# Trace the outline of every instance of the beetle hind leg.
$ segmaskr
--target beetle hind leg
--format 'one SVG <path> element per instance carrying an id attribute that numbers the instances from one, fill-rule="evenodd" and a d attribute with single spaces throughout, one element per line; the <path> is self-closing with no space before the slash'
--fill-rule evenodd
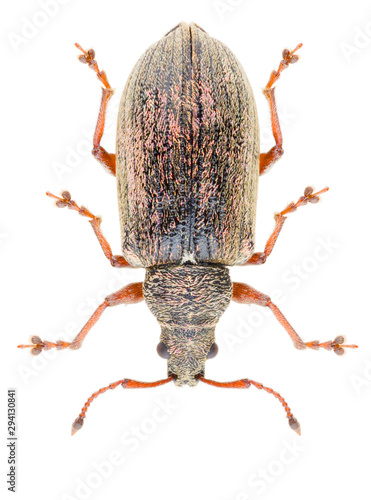
<path id="1" fill-rule="evenodd" d="M 80 62 L 88 65 L 96 74 L 99 80 L 105 86 L 102 89 L 102 96 L 98 118 L 93 140 L 93 147 L 92 154 L 103 166 L 108 173 L 115 175 L 116 171 L 116 155 L 108 153 L 100 144 L 104 131 L 106 110 L 108 103 L 114 92 L 109 83 L 105 72 L 99 70 L 97 63 L 94 58 L 95 57 L 95 53 L 93 49 L 86 51 L 77 43 L 74 45 L 83 52 L 79 57 Z"/>
<path id="2" fill-rule="evenodd" d="M 263 90 L 263 92 L 268 101 L 270 109 L 272 130 L 275 141 L 276 144 L 266 153 L 260 153 L 260 175 L 268 172 L 273 165 L 283 154 L 282 146 L 283 142 L 281 130 L 276 106 L 275 95 L 275 87 L 272 87 L 279 78 L 282 71 L 292 64 L 298 61 L 299 56 L 294 53 L 303 45 L 300 44 L 292 51 L 285 49 L 282 54 L 282 58 L 278 70 L 272 72 L 267 85 Z"/>

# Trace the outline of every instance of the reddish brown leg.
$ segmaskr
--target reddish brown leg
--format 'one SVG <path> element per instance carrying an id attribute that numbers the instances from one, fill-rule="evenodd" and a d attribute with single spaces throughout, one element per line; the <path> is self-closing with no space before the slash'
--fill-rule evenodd
<path id="1" fill-rule="evenodd" d="M 102 388 L 93 394 L 87 401 L 83 407 L 79 415 L 75 420 L 72 425 L 71 435 L 74 435 L 83 425 L 87 410 L 93 400 L 101 394 L 105 392 L 110 389 L 114 389 L 120 385 L 125 389 L 128 388 L 148 388 L 157 387 L 169 383 L 174 377 L 173 375 L 165 379 L 153 382 L 141 382 L 129 379 L 123 379 L 109 385 L 109 386 Z"/>
<path id="2" fill-rule="evenodd" d="M 319 200 L 319 195 L 329 190 L 328 186 L 317 193 L 313 193 L 313 188 L 307 187 L 304 192 L 304 194 L 295 204 L 293 203 L 289 204 L 284 210 L 274 215 L 276 224 L 274 229 L 266 244 L 264 252 L 258 252 L 253 254 L 247 262 L 242 265 L 256 265 L 265 263 L 267 258 L 271 253 L 286 219 L 285 215 L 294 212 L 299 207 L 308 203 L 317 203 Z"/>
<path id="3" fill-rule="evenodd" d="M 93 140 L 93 148 L 92 153 L 95 158 L 102 164 L 106 171 L 113 175 L 116 173 L 116 155 L 108 153 L 100 144 L 103 135 L 105 123 L 105 116 L 108 102 L 114 92 L 109 83 L 106 75 L 104 71 L 99 71 L 97 63 L 94 59 L 95 53 L 93 49 L 86 51 L 77 43 L 74 45 L 84 53 L 78 57 L 82 63 L 85 63 L 96 73 L 99 80 L 105 86 L 102 89 L 102 96 L 98 118 Z"/>
<path id="4" fill-rule="evenodd" d="M 106 297 L 102 304 L 99 306 L 79 333 L 71 343 L 59 340 L 55 343 L 47 341 L 43 341 L 37 336 L 33 336 L 31 339 L 32 345 L 18 345 L 18 348 L 31 348 L 31 352 L 34 356 L 40 354 L 42 350 L 47 350 L 53 348 L 60 350 L 67 348 L 76 349 L 80 348 L 89 331 L 98 320 L 106 308 L 121 304 L 132 304 L 140 302 L 143 300 L 143 294 L 142 283 L 133 283 L 126 286 L 120 290 Z"/>
<path id="5" fill-rule="evenodd" d="M 320 348 L 324 348 L 328 350 L 333 350 L 336 354 L 341 355 L 345 353 L 344 348 L 357 348 L 357 345 L 345 345 L 343 336 L 336 337 L 333 341 L 329 341 L 322 343 L 318 341 L 304 342 L 299 336 L 275 304 L 271 301 L 270 297 L 258 291 L 246 284 L 240 283 L 233 283 L 233 291 L 232 300 L 239 303 L 246 304 L 254 304 L 271 308 L 274 315 L 290 336 L 296 348 L 301 349 L 309 348 L 317 350 Z"/>
<path id="6" fill-rule="evenodd" d="M 132 267 L 122 256 L 112 254 L 111 248 L 104 236 L 100 228 L 101 218 L 94 215 L 84 206 L 79 207 L 71 198 L 69 191 L 63 191 L 60 197 L 54 195 L 49 192 L 46 192 L 47 196 L 57 200 L 55 205 L 60 208 L 67 207 L 78 212 L 82 216 L 88 217 L 92 220 L 89 221 L 98 240 L 106 258 L 110 261 L 113 267 Z"/>
<path id="7" fill-rule="evenodd" d="M 299 422 L 297 420 L 293 415 L 288 405 L 282 396 L 271 388 L 266 387 L 262 384 L 249 379 L 241 379 L 236 381 L 230 382 L 217 382 L 213 380 L 203 378 L 199 375 L 198 380 L 202 382 L 216 387 L 225 388 L 248 388 L 252 385 L 259 389 L 262 389 L 271 394 L 272 394 L 280 401 L 286 412 L 287 417 L 289 420 L 289 424 L 291 428 L 301 436 L 301 431 Z"/>
<path id="8" fill-rule="evenodd" d="M 294 53 L 303 45 L 300 44 L 292 51 L 285 49 L 282 54 L 283 59 L 282 59 L 277 71 L 274 70 L 271 75 L 267 85 L 263 90 L 263 92 L 268 101 L 270 109 L 272 130 L 276 145 L 271 148 L 269 152 L 260 154 L 260 175 L 268 172 L 273 165 L 283 154 L 282 144 L 283 140 L 276 107 L 275 94 L 275 87 L 271 88 L 280 76 L 282 71 L 292 64 L 298 61 L 299 56 Z"/>

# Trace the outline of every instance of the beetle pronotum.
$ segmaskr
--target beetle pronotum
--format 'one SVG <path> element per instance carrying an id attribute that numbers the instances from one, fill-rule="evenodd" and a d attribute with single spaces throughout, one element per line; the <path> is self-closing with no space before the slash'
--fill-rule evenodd
<path id="1" fill-rule="evenodd" d="M 110 174 L 116 175 L 121 228 L 122 256 L 113 254 L 100 229 L 101 219 L 73 201 L 67 190 L 59 197 L 48 192 L 58 207 L 67 207 L 88 218 L 105 255 L 113 267 L 146 267 L 146 277 L 144 283 L 132 283 L 106 298 L 72 342 L 47 342 L 34 335 L 31 345 L 17 346 L 23 348 L 30 347 L 33 354 L 39 354 L 44 349 L 78 349 L 91 328 L 107 307 L 145 301 L 161 326 L 161 337 L 156 352 L 168 362 L 168 378 L 149 383 L 123 379 L 99 390 L 88 399 L 72 427 L 72 434 L 82 427 L 87 409 L 95 397 L 109 389 L 155 387 L 172 381 L 179 386 L 186 384 L 193 386 L 200 381 L 217 387 L 232 388 L 247 388 L 252 385 L 273 394 L 283 405 L 291 428 L 300 434 L 300 426 L 284 399 L 275 391 L 249 379 L 223 383 L 205 379 L 205 360 L 216 356 L 215 326 L 231 301 L 268 307 L 290 336 L 296 348 L 327 349 L 341 355 L 346 347 L 353 348 L 358 346 L 345 344 L 342 335 L 329 342 L 304 342 L 268 296 L 243 283 L 231 283 L 227 266 L 263 264 L 271 253 L 288 214 L 307 203 L 316 203 L 328 187 L 316 192 L 308 186 L 299 200 L 275 215 L 275 226 L 263 252 L 254 253 L 254 239 L 258 176 L 267 172 L 283 153 L 281 132 L 275 102 L 275 84 L 284 69 L 298 60 L 297 52 L 301 44 L 291 51 L 286 49 L 277 71 L 273 71 L 263 92 L 269 104 L 275 145 L 266 153 L 259 153 L 259 130 L 257 112 L 252 90 L 242 67 L 230 50 L 195 24 L 180 23 L 144 53 L 131 72 L 120 103 L 117 130 L 116 154 L 109 154 L 100 144 L 104 130 L 106 109 L 113 92 L 104 71 L 99 70 L 93 49 L 86 51 L 76 44 L 81 53 L 79 59 L 93 70 L 103 85 L 100 109 L 94 137 L 92 154 Z"/>

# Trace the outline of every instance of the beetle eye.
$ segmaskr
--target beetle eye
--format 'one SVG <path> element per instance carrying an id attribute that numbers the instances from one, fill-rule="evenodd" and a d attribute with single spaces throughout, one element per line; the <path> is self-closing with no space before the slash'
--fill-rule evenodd
<path id="1" fill-rule="evenodd" d="M 208 354 L 207 355 L 207 359 L 211 359 L 215 357 L 217 355 L 218 351 L 218 345 L 215 343 L 213 343 Z"/>
<path id="2" fill-rule="evenodd" d="M 166 346 L 163 342 L 160 342 L 157 346 L 157 352 L 160 357 L 165 359 L 169 359 L 170 358 L 170 354 Z"/>

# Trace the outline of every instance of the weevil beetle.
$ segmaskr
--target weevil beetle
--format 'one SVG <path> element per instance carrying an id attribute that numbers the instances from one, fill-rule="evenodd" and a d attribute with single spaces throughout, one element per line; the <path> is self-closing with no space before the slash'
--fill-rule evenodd
<path id="1" fill-rule="evenodd" d="M 99 390 L 89 398 L 72 427 L 72 434 L 82 427 L 89 404 L 100 394 L 119 385 L 125 388 L 155 387 L 172 381 L 179 386 L 186 384 L 193 386 L 200 381 L 219 387 L 247 388 L 253 385 L 274 395 L 283 405 L 291 428 L 300 434 L 300 426 L 284 399 L 275 391 L 249 379 L 223 383 L 204 378 L 206 359 L 216 356 L 215 327 L 231 300 L 244 304 L 255 304 L 269 308 L 289 334 L 296 348 L 326 349 L 342 355 L 345 347 L 354 348 L 358 346 L 345 344 L 342 336 L 324 343 L 303 341 L 268 296 L 243 283 L 231 283 L 228 266 L 263 264 L 271 253 L 287 215 L 308 202 L 316 203 L 326 188 L 316 193 L 308 186 L 303 196 L 275 216 L 275 228 L 262 252 L 254 253 L 254 240 L 258 177 L 266 172 L 283 154 L 281 132 L 275 102 L 275 84 L 283 70 L 298 60 L 297 52 L 301 43 L 292 51 L 285 49 L 278 70 L 273 72 L 263 92 L 269 104 L 275 145 L 266 153 L 259 153 L 259 126 L 254 96 L 245 72 L 236 58 L 224 44 L 212 38 L 196 24 L 180 23 L 144 53 L 133 69 L 126 84 L 119 107 L 116 148 L 116 154 L 109 154 L 100 144 L 104 129 L 107 104 L 113 93 L 105 72 L 99 70 L 93 49 L 86 51 L 76 44 L 81 53 L 79 59 L 93 70 L 103 85 L 100 109 L 91 152 L 108 172 L 116 176 L 121 230 L 122 256 L 113 254 L 100 229 L 101 219 L 93 215 L 87 208 L 78 206 L 66 190 L 60 197 L 47 193 L 59 207 L 68 207 L 88 218 L 105 255 L 114 267 L 147 268 L 144 283 L 132 283 L 106 298 L 72 342 L 47 342 L 34 335 L 31 345 L 19 345 L 31 348 L 33 354 L 38 354 L 44 349 L 79 349 L 87 333 L 108 306 L 145 301 L 161 326 L 161 335 L 157 353 L 168 361 L 168 378 L 150 383 L 123 379 Z"/>

